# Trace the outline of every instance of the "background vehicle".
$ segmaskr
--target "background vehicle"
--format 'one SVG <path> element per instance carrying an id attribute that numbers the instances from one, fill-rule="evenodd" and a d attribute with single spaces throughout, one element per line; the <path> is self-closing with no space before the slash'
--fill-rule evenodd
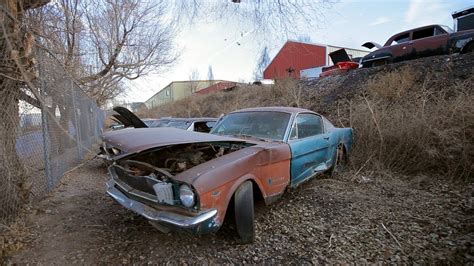
<path id="1" fill-rule="evenodd" d="M 452 15 L 454 22 L 454 27 L 455 31 L 461 31 L 465 30 L 474 29 L 474 6 L 473 6 L 454 12 Z"/>
<path id="2" fill-rule="evenodd" d="M 209 134 L 205 134 L 169 128 L 159 128 L 111 131 L 104 139 L 105 145 L 114 151 L 114 163 L 108 168 L 111 178 L 107 183 L 107 193 L 123 206 L 149 219 L 158 229 L 166 232 L 170 230 L 183 230 L 199 234 L 217 231 L 223 223 L 228 210 L 233 210 L 237 231 L 243 242 L 251 242 L 254 238 L 254 197 L 262 198 L 267 205 L 279 199 L 287 188 L 296 186 L 321 173 L 338 171 L 345 161 L 352 146 L 352 128 L 336 128 L 324 117 L 316 113 L 305 109 L 284 107 L 263 107 L 239 110 L 231 113 L 224 117 Z"/>
<path id="3" fill-rule="evenodd" d="M 150 128 L 157 127 L 172 127 L 186 130 L 190 131 L 194 131 L 206 133 L 210 132 L 210 131 L 215 124 L 218 118 L 207 117 L 187 118 L 172 118 L 170 117 L 157 119 L 153 118 L 149 118 L 141 119 L 132 112 L 126 108 L 122 107 L 114 107 L 114 111 L 117 113 L 112 116 L 121 122 L 123 126 L 117 125 L 113 129 L 121 129 L 125 127 L 143 128 L 146 127 Z"/>
<path id="4" fill-rule="evenodd" d="M 217 118 L 204 117 L 198 118 L 167 118 L 155 119 L 151 118 L 141 119 L 126 108 L 122 107 L 114 107 L 115 114 L 111 115 L 121 123 L 116 123 L 111 126 L 112 131 L 106 132 L 102 135 L 102 138 L 106 138 L 115 131 L 122 130 L 132 130 L 140 128 L 149 128 L 170 127 L 188 131 L 192 131 L 204 133 L 209 133 L 217 121 Z M 97 156 L 104 159 L 109 160 L 116 154 L 116 150 L 104 143 L 99 148 L 99 152 Z"/>
<path id="5" fill-rule="evenodd" d="M 474 48 L 474 30 L 468 30 L 455 32 L 447 26 L 439 25 L 429 25 L 399 33 L 389 38 L 383 47 L 373 42 L 364 43 L 362 46 L 369 48 L 380 47 L 380 48 L 363 57 L 361 63 L 363 67 L 368 67 L 381 65 L 429 56 L 456 53 L 465 53 L 472 52 Z"/>
<path id="6" fill-rule="evenodd" d="M 351 70 L 359 68 L 359 63 L 357 62 L 361 59 L 359 58 L 355 58 L 351 60 L 344 48 L 339 50 L 329 53 L 329 55 L 334 64 L 333 66 L 329 66 L 325 67 L 322 68 L 322 72 L 319 77 L 324 77 L 338 75 L 345 73 Z"/>

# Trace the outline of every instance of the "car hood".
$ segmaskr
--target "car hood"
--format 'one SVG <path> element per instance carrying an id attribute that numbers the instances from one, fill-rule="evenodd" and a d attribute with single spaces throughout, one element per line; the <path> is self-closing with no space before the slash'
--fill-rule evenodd
<path id="1" fill-rule="evenodd" d="M 114 111 L 118 113 L 118 115 L 114 115 L 114 117 L 121 121 L 125 126 L 132 126 L 136 128 L 148 128 L 148 126 L 137 116 L 132 112 L 126 108 L 118 106 L 113 108 Z"/>
<path id="2" fill-rule="evenodd" d="M 144 128 L 126 129 L 115 131 L 110 131 L 104 134 L 102 138 L 110 146 L 120 149 L 121 151 L 120 155 L 113 159 L 119 159 L 128 155 L 154 148 L 177 144 L 209 142 L 220 142 L 224 141 L 228 142 L 245 143 L 249 141 L 241 139 L 216 135 L 196 132 L 173 128 Z"/>

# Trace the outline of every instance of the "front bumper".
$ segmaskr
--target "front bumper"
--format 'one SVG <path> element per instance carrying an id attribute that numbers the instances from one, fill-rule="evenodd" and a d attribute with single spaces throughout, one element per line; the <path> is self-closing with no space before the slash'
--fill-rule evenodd
<path id="1" fill-rule="evenodd" d="M 166 211 L 161 211 L 146 205 L 138 201 L 129 198 L 125 194 L 115 187 L 115 181 L 112 179 L 106 183 L 107 189 L 107 193 L 120 204 L 124 207 L 144 217 L 150 221 L 157 223 L 169 229 L 176 230 L 182 229 L 182 230 L 198 234 L 207 233 L 218 230 L 219 226 L 216 222 L 217 210 L 215 209 L 211 209 L 201 212 L 194 216 L 188 216 Z"/>

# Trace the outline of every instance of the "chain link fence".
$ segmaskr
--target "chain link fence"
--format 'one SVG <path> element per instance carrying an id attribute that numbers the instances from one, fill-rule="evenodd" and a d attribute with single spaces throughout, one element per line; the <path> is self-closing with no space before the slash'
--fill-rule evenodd
<path id="1" fill-rule="evenodd" d="M 98 143 L 105 120 L 105 112 L 98 107 L 93 99 L 89 98 L 86 94 L 70 77 L 63 67 L 54 57 L 43 51 L 38 51 L 36 55 L 36 77 L 33 81 L 35 93 L 23 83 L 3 77 L 0 84 L 0 158 L 3 165 L 0 164 L 0 209 L 0 226 L 8 224 L 12 222 L 24 204 L 41 198 L 51 191 L 66 172 L 79 164 L 95 150 L 94 146 Z"/>

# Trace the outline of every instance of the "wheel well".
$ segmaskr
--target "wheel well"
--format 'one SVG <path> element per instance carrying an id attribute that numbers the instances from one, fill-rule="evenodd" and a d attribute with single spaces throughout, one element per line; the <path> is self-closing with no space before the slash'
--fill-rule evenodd
<path id="1" fill-rule="evenodd" d="M 474 47 L 474 40 L 471 40 L 462 47 L 460 53 L 463 54 L 469 52 L 470 49 L 472 51 Z"/>
<path id="2" fill-rule="evenodd" d="M 255 181 L 253 180 L 249 180 L 252 182 L 253 186 L 254 203 L 255 202 L 265 201 L 262 193 L 259 187 Z"/>
<path id="3" fill-rule="evenodd" d="M 347 163 L 348 158 L 348 154 L 346 146 L 343 142 L 342 144 L 343 148 L 343 154 L 344 158 L 346 161 Z"/>
<path id="4" fill-rule="evenodd" d="M 248 181 L 252 182 L 254 200 L 254 204 L 264 202 L 264 198 L 262 193 L 259 187 L 255 181 L 256 180 L 250 179 L 245 180 L 241 183 Z M 234 199 L 235 191 L 234 191 L 230 200 L 228 204 L 226 214 L 224 220 L 225 218 L 225 223 L 233 222 L 234 216 Z"/>

